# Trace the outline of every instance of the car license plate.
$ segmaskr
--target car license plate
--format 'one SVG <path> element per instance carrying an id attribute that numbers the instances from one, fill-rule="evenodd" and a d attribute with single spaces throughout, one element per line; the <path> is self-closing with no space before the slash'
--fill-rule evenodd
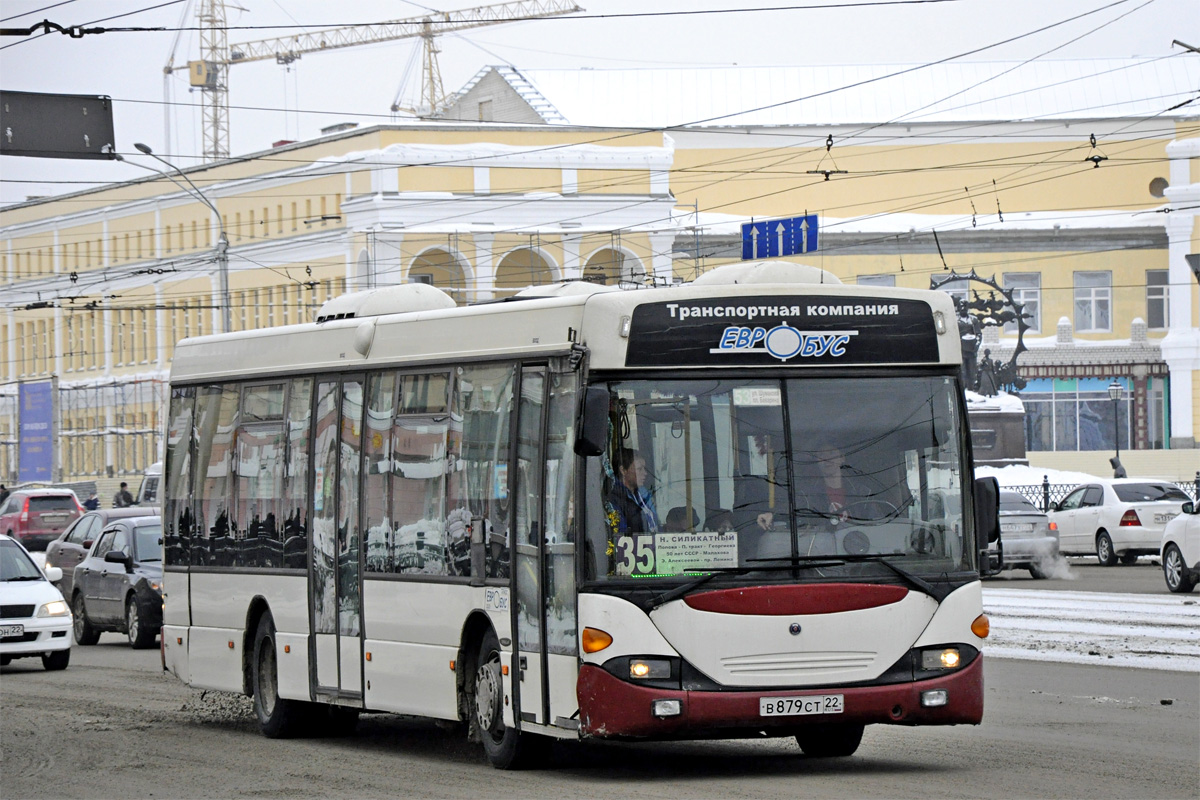
<path id="1" fill-rule="evenodd" d="M 789 697 L 760 697 L 760 716 L 820 715 L 827 714 L 839 714 L 843 712 L 843 695 L 832 695 Z"/>
<path id="2" fill-rule="evenodd" d="M 12 624 L 0 626 L 0 637 L 21 636 L 24 634 L 24 629 L 22 624 Z"/>
<path id="3" fill-rule="evenodd" d="M 1034 527 L 1032 524 L 1006 523 L 1008 524 L 1001 523 L 1001 531 L 1007 533 L 1032 532 Z"/>
<path id="4" fill-rule="evenodd" d="M 1160 524 L 1164 524 L 1171 521 L 1177 515 L 1173 514 L 1155 514 L 1155 522 Z"/>

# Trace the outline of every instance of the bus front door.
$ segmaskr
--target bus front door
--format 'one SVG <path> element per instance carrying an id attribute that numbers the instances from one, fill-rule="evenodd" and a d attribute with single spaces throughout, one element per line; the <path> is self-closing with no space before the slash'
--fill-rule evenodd
<path id="1" fill-rule="evenodd" d="M 578 704 L 575 691 L 578 669 L 575 599 L 573 508 L 574 421 L 577 379 L 574 372 L 556 370 L 554 366 L 532 366 L 523 368 L 519 394 L 514 490 L 516 658 L 519 679 L 517 691 L 521 722 L 573 731 L 578 729 Z"/>
<path id="2" fill-rule="evenodd" d="M 313 521 L 309 568 L 311 637 L 310 642 L 310 683 L 314 694 L 337 699 L 341 704 L 362 706 L 363 656 L 361 598 L 361 567 L 360 478 L 363 420 L 364 376 L 346 376 L 318 381 L 315 399 Z"/>

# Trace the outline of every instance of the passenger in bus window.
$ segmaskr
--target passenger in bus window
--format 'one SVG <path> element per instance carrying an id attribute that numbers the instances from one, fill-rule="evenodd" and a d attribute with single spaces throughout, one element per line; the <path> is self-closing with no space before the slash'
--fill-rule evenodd
<path id="1" fill-rule="evenodd" d="M 727 509 L 720 508 L 712 511 L 706 522 L 705 531 L 725 533 L 735 530 L 733 518 L 731 511 Z"/>
<path id="2" fill-rule="evenodd" d="M 682 532 L 693 531 L 701 528 L 701 519 L 696 510 L 692 508 L 690 521 L 688 515 L 688 510 L 686 506 L 678 506 L 670 509 L 664 522 L 663 530 L 667 532 Z"/>
<path id="3" fill-rule="evenodd" d="M 617 515 L 617 533 L 639 533 L 658 532 L 661 528 L 652 496 L 646 487 L 647 473 L 644 458 L 631 448 L 622 448 L 617 451 L 615 462 L 616 480 L 609 494 L 609 501 Z"/>

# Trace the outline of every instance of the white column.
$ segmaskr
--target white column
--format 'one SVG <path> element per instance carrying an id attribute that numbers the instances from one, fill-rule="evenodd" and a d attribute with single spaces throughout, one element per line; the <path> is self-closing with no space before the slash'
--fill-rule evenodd
<path id="1" fill-rule="evenodd" d="M 580 259 L 580 247 L 582 238 L 582 234 L 563 234 L 562 239 L 563 260 L 562 269 L 562 280 L 568 281 L 581 279 L 583 266 Z"/>
<path id="2" fill-rule="evenodd" d="M 653 233 L 648 236 L 651 249 L 651 255 L 652 273 L 656 283 L 670 285 L 673 281 L 673 267 L 672 250 L 676 236 L 674 232 L 667 233 Z"/>
<path id="3" fill-rule="evenodd" d="M 1168 237 L 1169 329 L 1161 344 L 1161 353 L 1169 369 L 1170 447 L 1175 449 L 1196 447 L 1197 431 L 1193 373 L 1200 371 L 1200 328 L 1193 325 L 1193 300 L 1197 292 L 1197 277 L 1192 272 L 1185 257 L 1195 249 L 1193 242 L 1197 218 L 1195 206 L 1200 205 L 1200 183 L 1190 183 L 1192 165 L 1200 156 L 1200 137 L 1172 142 L 1166 148 L 1170 163 L 1170 186 L 1165 193 L 1172 210 L 1165 222 Z"/>
<path id="4" fill-rule="evenodd" d="M 65 349 L 63 345 L 63 329 L 65 316 L 61 307 L 55 307 L 53 320 L 54 328 L 54 365 L 53 374 L 61 376 L 64 372 L 63 354 Z"/>
<path id="5" fill-rule="evenodd" d="M 158 370 L 166 370 L 166 340 L 169 334 L 168 329 L 168 324 L 173 324 L 173 320 L 168 320 L 168 311 L 165 307 L 162 284 L 157 284 L 155 290 L 156 309 L 155 314 L 156 336 L 156 352 L 155 365 Z"/>
<path id="6" fill-rule="evenodd" d="M 490 233 L 477 233 L 472 235 L 475 248 L 475 262 L 474 266 L 475 278 L 475 301 L 480 301 L 493 299 L 495 286 L 495 266 L 493 260 L 493 248 L 495 236 Z"/>

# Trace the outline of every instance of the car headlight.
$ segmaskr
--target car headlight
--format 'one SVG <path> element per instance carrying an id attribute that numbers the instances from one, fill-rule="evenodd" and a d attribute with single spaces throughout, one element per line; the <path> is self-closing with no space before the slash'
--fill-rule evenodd
<path id="1" fill-rule="evenodd" d="M 158 580 L 151 580 L 147 582 L 148 586 L 153 590 L 157 592 L 161 592 L 162 586 L 162 582 Z"/>
<path id="2" fill-rule="evenodd" d="M 66 602 L 60 600 L 56 600 L 42 605 L 39 609 L 36 616 L 40 618 L 49 617 L 59 617 L 69 615 L 69 608 Z"/>

